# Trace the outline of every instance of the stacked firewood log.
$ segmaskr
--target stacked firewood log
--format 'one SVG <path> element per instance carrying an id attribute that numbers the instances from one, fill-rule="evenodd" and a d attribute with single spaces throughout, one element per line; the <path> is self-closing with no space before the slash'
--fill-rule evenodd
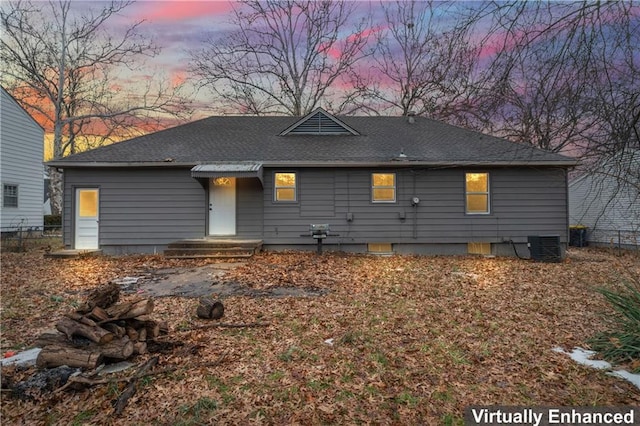
<path id="1" fill-rule="evenodd" d="M 37 338 L 36 345 L 42 348 L 35 363 L 41 369 L 64 365 L 89 369 L 95 368 L 104 362 L 124 360 L 136 354 L 144 354 L 147 350 L 147 342 L 155 339 L 159 336 L 168 332 L 167 322 L 157 321 L 150 317 L 154 306 L 153 299 L 144 298 L 119 303 L 120 288 L 117 284 L 112 283 L 99 287 L 90 293 L 84 305 L 75 311 L 68 313 L 55 324 L 56 330 L 44 332 Z"/>

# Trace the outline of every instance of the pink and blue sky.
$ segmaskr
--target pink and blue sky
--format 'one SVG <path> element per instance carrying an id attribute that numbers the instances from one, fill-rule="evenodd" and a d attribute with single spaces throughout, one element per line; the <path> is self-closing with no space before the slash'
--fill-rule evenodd
<path id="1" fill-rule="evenodd" d="M 142 0 L 132 4 L 107 22 L 107 31 L 117 34 L 135 22 L 144 21 L 138 31 L 145 37 L 151 39 L 162 49 L 160 55 L 150 59 L 144 67 L 133 71 L 123 70 L 119 75 L 121 81 L 113 81 L 113 89 L 126 88 L 130 90 L 137 87 L 137 82 L 159 77 L 174 85 L 185 83 L 196 108 L 193 119 L 212 114 L 206 107 L 214 102 L 213 98 L 207 90 L 196 91 L 194 80 L 187 71 L 190 60 L 189 51 L 203 47 L 207 40 L 220 38 L 237 28 L 230 23 L 234 8 L 240 6 L 233 1 L 223 0 Z M 353 1 L 357 11 L 354 21 L 365 16 L 371 16 L 370 26 L 364 30 L 373 33 L 387 27 L 383 9 L 379 0 L 363 1 Z M 482 4 L 478 1 L 460 1 L 447 8 L 446 14 L 441 9 L 436 10 L 438 24 L 446 25 L 454 20 L 453 14 L 457 8 L 478 7 Z M 499 31 L 493 35 L 482 47 L 482 54 L 487 57 L 495 53 L 497 48 L 503 47 Z M 100 9 L 102 1 L 73 0 L 72 8 L 79 12 L 90 8 Z M 347 27 L 344 34 L 345 40 L 354 27 Z M 35 0 L 46 8 L 46 3 Z M 361 64 L 366 69 L 371 69 L 365 64 Z"/>

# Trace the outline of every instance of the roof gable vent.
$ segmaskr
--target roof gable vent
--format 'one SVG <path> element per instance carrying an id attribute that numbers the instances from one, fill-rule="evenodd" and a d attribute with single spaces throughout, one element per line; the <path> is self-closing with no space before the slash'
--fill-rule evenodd
<path id="1" fill-rule="evenodd" d="M 291 134 L 294 135 L 359 135 L 358 132 L 322 109 L 318 108 L 292 125 L 281 133 L 282 136 Z"/>

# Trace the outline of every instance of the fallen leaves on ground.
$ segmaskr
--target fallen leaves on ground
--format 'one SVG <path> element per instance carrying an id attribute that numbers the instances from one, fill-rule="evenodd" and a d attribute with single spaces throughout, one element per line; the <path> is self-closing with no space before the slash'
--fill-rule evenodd
<path id="1" fill-rule="evenodd" d="M 252 298 L 226 297 L 224 323 L 269 323 L 265 328 L 202 328 L 207 322 L 195 317 L 196 300 L 176 297 L 156 298 L 154 318 L 169 321 L 170 337 L 185 344 L 160 355 L 159 367 L 169 372 L 145 378 L 121 417 L 112 418 L 112 404 L 125 384 L 97 385 L 88 390 L 50 393 L 35 401 L 19 401 L 2 392 L 2 424 L 240 424 L 255 423 L 278 424 L 456 424 L 461 422 L 465 406 L 473 404 L 603 406 L 640 404 L 640 392 L 627 382 L 577 364 L 550 348 L 587 347 L 586 340 L 607 326 L 606 318 L 612 311 L 595 288 L 618 285 L 629 272 L 640 273 L 640 262 L 636 252 L 617 256 L 604 250 L 574 249 L 563 263 L 541 263 L 505 258 L 403 256 L 382 257 L 331 253 L 261 253 L 222 278 L 258 289 L 285 286 L 327 289 L 329 294 L 319 297 Z M 168 260 L 160 256 L 92 257 L 62 260 L 44 258 L 41 252 L 2 254 L 2 352 L 27 348 L 42 331 L 53 326 L 55 319 L 82 301 L 89 289 L 119 277 L 144 273 L 156 269 L 200 266 L 213 261 Z M 18 378 L 34 371 L 12 372 Z"/>

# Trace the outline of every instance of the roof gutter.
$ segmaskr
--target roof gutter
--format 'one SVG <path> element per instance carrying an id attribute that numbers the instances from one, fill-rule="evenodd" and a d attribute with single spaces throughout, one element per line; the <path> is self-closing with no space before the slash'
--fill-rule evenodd
<path id="1" fill-rule="evenodd" d="M 60 160 L 54 160 L 43 163 L 47 166 L 61 168 L 156 168 L 160 167 L 173 168 L 190 168 L 195 166 L 199 163 L 189 162 L 164 162 L 166 161 L 158 162 L 86 162 L 66 161 L 62 159 Z"/>
<path id="2" fill-rule="evenodd" d="M 433 167 L 437 168 L 452 167 L 512 167 L 516 166 L 529 167 L 535 166 L 548 167 L 565 167 L 570 168 L 578 165 L 578 160 L 530 161 L 428 161 L 393 160 L 391 161 L 261 161 L 263 167 L 306 167 L 323 168 L 366 167 L 394 167 L 398 168 L 419 167 Z M 66 161 L 62 160 L 48 161 L 45 165 L 64 169 L 65 168 L 190 168 L 203 164 L 227 164 L 234 163 L 234 161 L 186 162 L 82 162 Z"/>

